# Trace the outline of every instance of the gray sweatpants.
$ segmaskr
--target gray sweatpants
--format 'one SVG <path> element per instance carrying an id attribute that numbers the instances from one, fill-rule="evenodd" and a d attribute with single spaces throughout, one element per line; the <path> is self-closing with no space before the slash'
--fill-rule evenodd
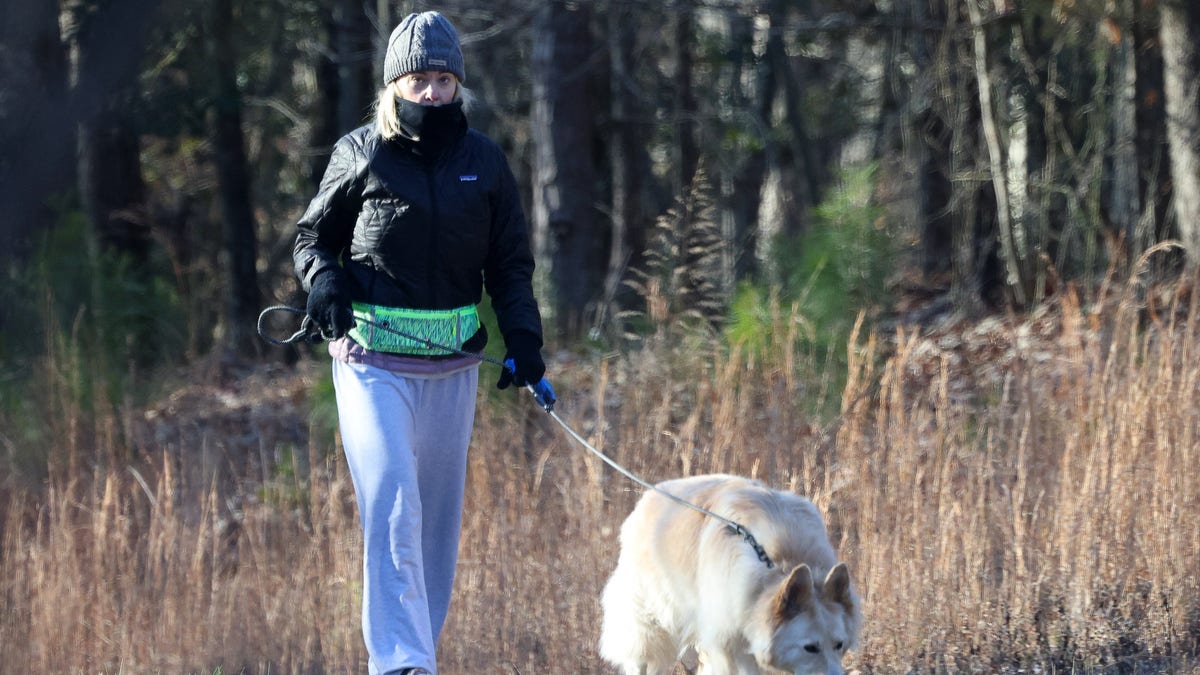
<path id="1" fill-rule="evenodd" d="M 404 668 L 422 667 L 436 674 L 436 645 L 448 611 L 454 577 L 461 524 L 467 453 L 473 426 L 479 370 L 477 365 L 446 375 L 410 376 L 367 365 L 333 361 L 333 373 L 342 439 L 356 492 L 364 543 L 362 625 L 371 675 L 394 673 Z"/>

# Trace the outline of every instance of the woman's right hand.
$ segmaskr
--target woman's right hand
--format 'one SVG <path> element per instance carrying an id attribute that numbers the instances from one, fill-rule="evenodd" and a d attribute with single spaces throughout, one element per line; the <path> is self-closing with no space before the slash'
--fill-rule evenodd
<path id="1" fill-rule="evenodd" d="M 342 338 L 355 324 L 347 284 L 343 271 L 339 268 L 330 268 L 321 272 L 313 279 L 307 301 L 307 314 L 316 324 L 325 340 L 330 341 Z"/>
<path id="2" fill-rule="evenodd" d="M 521 329 L 505 336 L 507 351 L 505 358 L 506 363 L 512 362 L 512 367 L 502 370 L 497 385 L 497 389 L 504 389 L 513 384 L 522 388 L 527 385 L 533 385 L 542 380 L 546 367 L 540 351 L 542 341 L 535 335 Z"/>

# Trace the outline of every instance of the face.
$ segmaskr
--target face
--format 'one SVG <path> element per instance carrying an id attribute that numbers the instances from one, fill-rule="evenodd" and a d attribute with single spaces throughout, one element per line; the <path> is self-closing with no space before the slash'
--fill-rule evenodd
<path id="1" fill-rule="evenodd" d="M 844 563 L 837 563 L 820 586 L 814 584 L 808 565 L 799 565 L 780 586 L 774 600 L 771 624 L 775 628 L 765 652 L 756 656 L 760 662 L 788 673 L 829 675 L 842 673 L 841 659 L 856 635 L 858 623 L 855 598 L 850 589 L 849 573 Z"/>
<path id="2" fill-rule="evenodd" d="M 788 673 L 825 675 L 842 672 L 841 660 L 848 645 L 848 632 L 843 618 L 837 610 L 831 611 L 824 608 L 815 608 L 780 627 L 775 636 L 769 654 L 764 662 L 777 669 Z"/>
<path id="3" fill-rule="evenodd" d="M 395 81 L 398 96 L 405 100 L 423 105 L 438 106 L 452 101 L 457 92 L 458 82 L 454 73 L 438 71 L 419 71 L 403 75 Z"/>

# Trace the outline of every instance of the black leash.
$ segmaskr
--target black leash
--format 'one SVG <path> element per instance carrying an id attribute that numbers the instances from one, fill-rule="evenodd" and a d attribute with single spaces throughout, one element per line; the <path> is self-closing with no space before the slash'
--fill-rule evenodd
<path id="1" fill-rule="evenodd" d="M 556 399 L 548 381 L 544 378 L 536 385 L 525 385 L 545 411 L 574 439 L 594 455 L 625 476 L 647 489 L 654 491 L 679 504 L 722 522 L 732 532 L 741 536 L 768 568 L 773 568 L 774 564 L 763 547 L 745 526 L 676 496 L 642 479 L 597 449 L 561 419 L 553 409 Z M 264 308 L 258 319 L 258 333 L 265 340 L 273 345 L 284 346 L 300 342 L 315 344 L 327 340 L 329 336 L 324 335 L 304 309 L 281 305 Z M 364 323 L 393 334 L 422 344 L 427 347 L 494 364 L 515 373 L 515 363 L 511 360 L 501 361 L 479 353 L 465 351 L 433 342 L 427 339 L 411 335 L 388 326 L 365 318 L 355 317 L 355 321 Z M 300 329 L 286 339 L 280 340 L 267 335 L 265 325 L 267 314 L 280 311 L 304 316 Z"/>

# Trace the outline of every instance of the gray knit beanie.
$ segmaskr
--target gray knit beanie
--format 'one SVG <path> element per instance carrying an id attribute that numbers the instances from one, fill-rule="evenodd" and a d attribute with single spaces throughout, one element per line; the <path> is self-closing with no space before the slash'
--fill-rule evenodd
<path id="1" fill-rule="evenodd" d="M 441 71 L 453 73 L 460 82 L 465 82 L 465 73 L 463 55 L 457 34 L 452 24 L 437 11 L 410 14 L 404 18 L 391 34 L 385 56 L 383 77 L 385 85 L 407 73 L 421 71 Z"/>

